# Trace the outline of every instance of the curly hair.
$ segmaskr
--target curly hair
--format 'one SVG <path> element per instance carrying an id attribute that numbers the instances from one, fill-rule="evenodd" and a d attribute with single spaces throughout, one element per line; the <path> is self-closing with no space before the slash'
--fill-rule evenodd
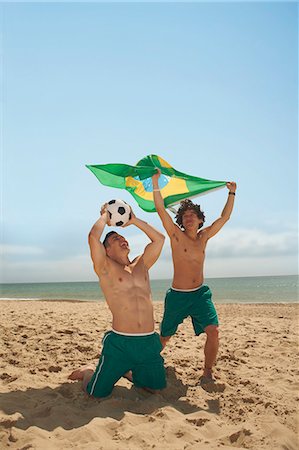
<path id="1" fill-rule="evenodd" d="M 201 212 L 200 205 L 194 204 L 190 199 L 186 199 L 180 202 L 180 206 L 175 217 L 176 221 L 176 222 L 180 227 L 184 229 L 182 221 L 184 213 L 188 210 L 193 210 L 197 216 L 197 217 L 203 221 L 199 226 L 198 229 L 202 227 L 205 220 L 205 216 L 202 210 Z"/>

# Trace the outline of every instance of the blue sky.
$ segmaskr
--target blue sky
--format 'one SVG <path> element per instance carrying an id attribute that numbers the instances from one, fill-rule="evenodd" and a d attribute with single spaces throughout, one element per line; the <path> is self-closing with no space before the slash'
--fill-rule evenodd
<path id="1" fill-rule="evenodd" d="M 11 3 L 1 4 L 2 36 L 2 189 L 1 232 L 2 258 L 1 281 L 6 282 L 72 281 L 96 280 L 90 261 L 87 240 L 88 231 L 97 218 L 101 203 L 112 198 L 122 198 L 130 203 L 139 217 L 162 229 L 157 215 L 142 212 L 127 192 L 105 187 L 85 168 L 85 164 L 123 163 L 134 164 L 146 154 L 159 154 L 179 170 L 202 178 L 234 180 L 238 183 L 235 209 L 229 223 L 208 245 L 205 269 L 206 277 L 297 274 L 297 204 L 298 36 L 297 3 Z M 198 198 L 209 224 L 219 216 L 227 198 L 226 189 Z M 152 278 L 170 278 L 173 273 L 168 240 L 160 259 L 151 271 Z M 146 242 L 140 231 L 131 226 L 122 232 L 131 242 L 132 256 L 141 252 Z"/>

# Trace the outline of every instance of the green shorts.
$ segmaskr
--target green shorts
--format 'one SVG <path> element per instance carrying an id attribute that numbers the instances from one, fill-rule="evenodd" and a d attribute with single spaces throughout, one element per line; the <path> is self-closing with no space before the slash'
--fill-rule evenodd
<path id="1" fill-rule="evenodd" d="M 191 316 L 193 326 L 195 334 L 198 335 L 204 332 L 205 328 L 209 325 L 219 325 L 217 314 L 212 299 L 212 293 L 207 285 L 203 285 L 194 291 L 178 291 L 171 288 L 166 293 L 163 319 L 161 325 L 161 336 L 165 337 L 174 335 L 177 329 L 179 324 L 183 322 L 186 317 Z"/>
<path id="2" fill-rule="evenodd" d="M 158 333 L 154 333 L 146 336 L 130 336 L 119 334 L 113 331 L 105 332 L 102 342 L 103 346 L 101 356 L 95 372 L 88 384 L 86 389 L 89 395 L 96 397 L 106 397 L 111 393 L 115 384 L 128 370 L 132 370 L 133 382 L 137 387 L 146 387 L 155 390 L 159 390 L 166 387 L 166 378 L 163 358 L 160 354 L 162 347 Z"/>

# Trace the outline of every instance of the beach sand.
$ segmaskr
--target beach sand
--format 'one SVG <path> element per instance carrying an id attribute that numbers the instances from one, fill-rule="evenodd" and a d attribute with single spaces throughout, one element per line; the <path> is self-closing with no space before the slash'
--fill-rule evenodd
<path id="1" fill-rule="evenodd" d="M 184 322 L 163 353 L 167 370 L 168 386 L 162 393 L 153 395 L 134 387 L 126 379 L 121 379 L 115 387 L 111 396 L 103 400 L 90 399 L 81 389 L 81 383 L 69 381 L 67 377 L 73 369 L 87 362 L 96 363 L 100 352 L 103 333 L 111 328 L 110 313 L 104 303 L 53 301 L 1 301 L 1 335 L 0 354 L 1 358 L 0 383 L 0 448 L 20 449 L 94 449 L 98 450 L 135 449 L 234 449 L 238 448 L 295 450 L 299 449 L 297 415 L 299 402 L 298 331 L 298 304 L 225 304 L 217 307 L 221 324 L 220 349 L 215 372 L 217 383 L 210 393 L 198 385 L 203 365 L 203 348 L 205 336 L 195 337 L 189 319 Z M 159 301 L 154 305 L 157 332 L 164 305 Z"/>

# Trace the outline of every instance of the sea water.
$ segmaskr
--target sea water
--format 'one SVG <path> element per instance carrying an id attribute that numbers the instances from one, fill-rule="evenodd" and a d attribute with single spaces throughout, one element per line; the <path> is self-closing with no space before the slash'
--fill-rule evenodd
<path id="1" fill-rule="evenodd" d="M 232 278 L 206 278 L 205 283 L 209 285 L 213 294 L 213 302 L 218 303 L 285 303 L 298 301 L 298 276 L 294 275 L 287 276 L 244 277 Z M 104 297 L 98 282 L 62 282 L 54 283 L 27 283 L 5 284 L 0 284 L 0 299 L 13 299 L 34 300 L 38 299 L 47 300 L 58 300 L 103 301 Z M 152 297 L 154 301 L 164 300 L 166 290 L 171 286 L 171 280 L 151 280 Z"/>

